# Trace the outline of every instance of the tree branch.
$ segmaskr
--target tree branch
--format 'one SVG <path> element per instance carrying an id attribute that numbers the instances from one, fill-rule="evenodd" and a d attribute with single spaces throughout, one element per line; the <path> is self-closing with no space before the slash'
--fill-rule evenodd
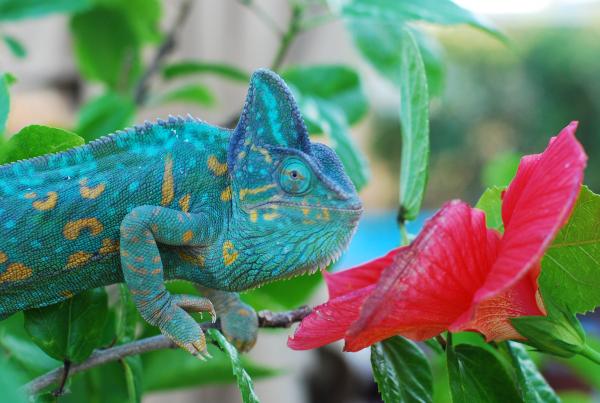
<path id="1" fill-rule="evenodd" d="M 160 69 L 165 59 L 175 50 L 178 36 L 186 20 L 190 14 L 193 0 L 185 0 L 182 3 L 177 16 L 173 24 L 167 33 L 164 40 L 159 47 L 154 55 L 147 68 L 143 73 L 136 86 L 134 93 L 135 105 L 143 105 L 146 101 L 149 89 L 151 79 Z"/>
<path id="2" fill-rule="evenodd" d="M 174 348 L 178 348 L 167 336 L 159 335 L 134 341 L 129 343 L 106 349 L 94 351 L 90 357 L 82 363 L 70 366 L 69 376 L 98 366 L 107 363 L 120 360 L 128 356 L 137 355 L 153 351 Z M 305 317 L 312 311 L 307 305 L 294 310 L 282 312 L 261 311 L 258 313 L 259 327 L 270 328 L 283 328 L 291 326 L 293 323 L 301 321 Z M 53 384 L 58 382 L 63 378 L 64 368 L 60 367 L 36 378 L 23 386 L 24 390 L 30 395 L 34 395 L 43 389 Z M 201 324 L 203 330 L 210 328 L 218 328 L 218 323 L 205 322 Z"/>

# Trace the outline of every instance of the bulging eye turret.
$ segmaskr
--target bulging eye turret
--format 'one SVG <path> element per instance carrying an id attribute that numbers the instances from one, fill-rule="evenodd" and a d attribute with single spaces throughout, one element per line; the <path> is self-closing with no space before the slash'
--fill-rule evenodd
<path id="1" fill-rule="evenodd" d="M 280 177 L 279 181 L 281 187 L 285 192 L 296 195 L 304 193 L 308 191 L 311 185 L 312 175 L 310 170 L 304 162 L 297 158 L 287 158 L 281 166 Z"/>

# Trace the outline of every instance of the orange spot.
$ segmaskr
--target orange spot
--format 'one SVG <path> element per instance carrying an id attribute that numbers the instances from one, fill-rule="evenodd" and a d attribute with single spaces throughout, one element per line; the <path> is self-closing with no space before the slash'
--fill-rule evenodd
<path id="1" fill-rule="evenodd" d="M 264 158 L 266 163 L 270 164 L 272 163 L 272 159 L 269 153 L 266 149 L 262 147 L 258 147 L 254 145 L 252 145 L 251 148 L 252 151 L 257 151 L 261 154 L 262 154 Z"/>
<path id="2" fill-rule="evenodd" d="M 239 309 L 237 313 L 241 316 L 245 316 L 245 317 L 250 315 L 250 313 L 247 309 L 243 308 Z"/>
<path id="3" fill-rule="evenodd" d="M 227 202 L 225 201 L 230 201 L 232 197 L 231 187 L 229 186 L 227 186 L 222 192 L 220 197 L 222 201 Z"/>
<path id="4" fill-rule="evenodd" d="M 24 195 L 24 198 L 29 199 L 33 199 L 37 198 L 37 194 L 34 192 L 29 192 Z"/>
<path id="5" fill-rule="evenodd" d="M 102 240 L 102 245 L 99 251 L 102 254 L 107 254 L 119 252 L 119 242 L 113 240 L 109 238 L 106 238 Z"/>
<path id="6" fill-rule="evenodd" d="M 84 218 L 76 220 L 67 222 L 63 230 L 63 233 L 66 239 L 73 240 L 77 239 L 79 236 L 81 231 L 88 228 L 92 235 L 95 236 L 101 233 L 104 228 L 102 223 L 96 218 Z"/>
<path id="7" fill-rule="evenodd" d="M 190 194 L 187 194 L 180 198 L 180 199 L 178 203 L 180 207 L 183 212 L 187 212 L 189 211 L 190 203 L 190 198 L 191 198 Z"/>
<path id="8" fill-rule="evenodd" d="M 252 223 L 256 222 L 258 218 L 258 214 L 256 210 L 251 210 L 250 213 L 250 219 Z"/>
<path id="9" fill-rule="evenodd" d="M 217 176 L 221 176 L 227 173 L 228 167 L 227 168 L 227 163 L 223 163 L 219 162 L 217 158 L 213 155 L 210 155 L 207 160 L 207 164 L 209 169 Z"/>
<path id="10" fill-rule="evenodd" d="M 186 243 L 190 242 L 192 240 L 193 236 L 193 231 L 189 230 L 183 234 L 183 242 Z"/>
<path id="11" fill-rule="evenodd" d="M 6 262 L 8 258 L 7 259 L 7 255 L 3 252 L 0 252 L 0 264 L 2 264 Z"/>
<path id="12" fill-rule="evenodd" d="M 161 258 L 158 254 L 157 256 L 155 256 L 152 260 L 153 263 L 159 263 L 161 262 Z"/>
<path id="13" fill-rule="evenodd" d="M 179 257 L 184 261 L 198 266 L 203 267 L 205 263 L 205 259 L 204 256 L 200 255 L 194 255 L 188 254 L 183 251 L 179 250 L 178 253 Z"/>
<path id="14" fill-rule="evenodd" d="M 95 186 L 91 187 L 86 186 L 89 179 L 85 178 L 80 181 L 80 193 L 83 198 L 90 199 L 95 199 L 103 193 L 105 189 L 105 184 L 101 183 Z"/>
<path id="15" fill-rule="evenodd" d="M 33 201 L 33 207 L 38 210 L 43 211 L 49 210 L 53 209 L 56 205 L 58 200 L 58 196 L 57 192 L 52 191 L 47 193 L 47 198 L 44 200 Z"/>
<path id="16" fill-rule="evenodd" d="M 239 196 L 240 200 L 244 200 L 244 198 L 248 195 L 255 195 L 266 191 L 270 189 L 275 187 L 275 184 L 269 184 L 261 187 L 255 188 L 249 188 L 241 189 L 239 193 Z"/>
<path id="17" fill-rule="evenodd" d="M 80 251 L 72 254 L 68 257 L 66 268 L 70 269 L 76 267 L 81 266 L 88 262 L 93 255 L 94 254 L 82 251 Z"/>
<path id="18" fill-rule="evenodd" d="M 280 215 L 280 214 L 276 212 L 271 212 L 273 213 L 267 213 L 263 214 L 263 219 L 267 221 L 273 220 L 281 216 Z"/>
<path id="19" fill-rule="evenodd" d="M 26 279 L 30 277 L 32 273 L 32 269 L 28 267 L 22 263 L 13 263 L 8 266 L 6 271 L 0 274 L 0 283 L 12 281 L 17 281 Z"/>
<path id="20" fill-rule="evenodd" d="M 66 290 L 62 291 L 61 290 L 60 295 L 61 295 L 67 298 L 72 298 L 74 295 L 74 293 L 70 291 Z"/>
<path id="21" fill-rule="evenodd" d="M 234 263 L 238 257 L 238 253 L 235 249 L 233 243 L 230 241 L 225 241 L 223 244 L 222 250 L 224 265 L 228 266 Z"/>
<path id="22" fill-rule="evenodd" d="M 164 172 L 163 176 L 162 189 L 162 194 L 161 205 L 165 206 L 170 205 L 173 200 L 174 196 L 174 188 L 173 165 L 173 161 L 171 155 L 167 154 L 165 158 Z"/>

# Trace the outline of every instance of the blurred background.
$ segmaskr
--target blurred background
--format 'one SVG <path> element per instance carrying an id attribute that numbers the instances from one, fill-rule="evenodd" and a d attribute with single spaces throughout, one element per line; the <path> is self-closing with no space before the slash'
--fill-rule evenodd
<path id="1" fill-rule="evenodd" d="M 111 11 L 120 7 L 117 0 L 104 0 L 93 18 L 83 13 L 76 17 L 56 13 L 37 18 L 0 20 L 0 33 L 18 41 L 0 48 L 0 69 L 17 77 L 10 89 L 10 113 L 5 132 L 6 139 L 30 123 L 70 128 L 88 140 L 123 126 L 157 118 L 188 113 L 212 123 L 231 127 L 244 101 L 247 84 L 244 75 L 201 73 L 152 73 L 139 90 L 147 91 L 131 104 L 118 93 L 124 74 L 135 74 L 138 83 L 150 69 L 169 32 L 174 31 L 173 47 L 157 69 L 179 61 L 228 64 L 243 72 L 277 64 L 278 71 L 315 65 L 344 65 L 358 73 L 360 90 L 368 101 L 369 109 L 348 132 L 366 161 L 370 179 L 360 192 L 366 211 L 354 241 L 334 270 L 346 268 L 381 255 L 398 244 L 400 237 L 396 223 L 401 144 L 398 91 L 361 58 L 341 20 L 324 17 L 318 1 L 311 5 L 312 25 L 293 38 L 280 61 L 276 56 L 281 49 L 280 33 L 288 32 L 293 10 L 289 2 L 278 0 L 132 1 L 125 18 L 135 19 L 138 13 L 154 16 L 125 29 Z M 408 225 L 409 232 L 416 233 L 425 217 L 448 199 L 459 198 L 474 204 L 486 187 L 507 185 L 522 154 L 541 152 L 551 137 L 572 120 L 580 120 L 578 136 L 590 157 L 585 182 L 593 191 L 600 191 L 600 113 L 600 2 L 579 0 L 456 0 L 458 4 L 493 22 L 508 38 L 505 42 L 468 26 L 441 27 L 419 24 L 431 95 L 431 157 L 429 181 L 423 216 Z M 380 402 L 370 372 L 369 351 L 342 355 L 340 344 L 309 352 L 293 352 L 285 346 L 290 331 L 261 331 L 256 348 L 248 356 L 256 365 L 255 389 L 263 402 Z M 241 402 L 236 387 L 216 385 L 225 381 L 188 360 L 183 351 L 144 358 L 146 402 Z M 540 364 L 549 380 L 566 401 L 581 402 L 600 401 L 600 372 L 579 358 L 566 362 L 546 358 Z M 268 301 L 252 295 L 247 299 L 259 308 L 293 307 L 302 302 L 319 303 L 326 299 L 325 287 L 317 276 L 302 283 L 312 294 L 293 297 L 287 303 Z M 88 59 L 109 60 L 116 53 L 104 45 L 113 41 L 123 45 L 117 53 L 126 67 L 111 75 L 112 64 L 86 64 Z M 444 373 L 436 373 L 436 402 L 449 401 Z M 193 377 L 169 380 L 168 370 L 188 365 Z M 293 293 L 292 286 L 275 286 L 272 296 Z M 93 48 L 82 46 L 89 36 L 101 38 Z M 127 29 L 146 33 L 132 40 Z M 314 140 L 329 142 L 327 137 L 316 135 Z M 128 47 L 135 47 L 139 54 L 128 54 Z M 593 334 L 593 318 L 586 319 Z"/>

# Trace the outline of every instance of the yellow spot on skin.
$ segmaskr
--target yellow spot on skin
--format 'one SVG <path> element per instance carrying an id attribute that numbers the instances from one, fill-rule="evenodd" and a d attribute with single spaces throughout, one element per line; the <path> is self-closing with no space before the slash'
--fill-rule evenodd
<path id="1" fill-rule="evenodd" d="M 303 224 L 311 225 L 317 223 L 314 221 L 309 219 L 305 219 L 304 221 L 303 219 Z"/>
<path id="2" fill-rule="evenodd" d="M 102 254 L 107 254 L 119 252 L 119 242 L 113 240 L 109 238 L 106 238 L 102 240 L 102 245 L 99 251 Z"/>
<path id="3" fill-rule="evenodd" d="M 222 249 L 224 265 L 228 266 L 234 263 L 238 257 L 238 253 L 235 249 L 233 243 L 230 241 L 226 241 L 223 243 L 223 247 Z"/>
<path id="4" fill-rule="evenodd" d="M 210 155 L 207 160 L 207 164 L 209 169 L 217 176 L 221 176 L 227 173 L 228 170 L 227 163 L 223 163 L 219 162 L 217 158 L 213 155 Z"/>
<path id="5" fill-rule="evenodd" d="M 269 190 L 275 187 L 275 184 L 268 184 L 261 187 L 255 188 L 249 188 L 241 189 L 239 193 L 239 196 L 240 200 L 244 200 L 247 195 L 255 195 Z"/>
<path id="6" fill-rule="evenodd" d="M 80 181 L 80 193 L 83 198 L 90 199 L 95 199 L 103 193 L 105 189 L 105 184 L 101 183 L 95 186 L 91 187 L 86 186 L 89 179 L 85 178 Z"/>
<path id="7" fill-rule="evenodd" d="M 93 255 L 94 254 L 82 251 L 80 251 L 72 254 L 68 257 L 67 262 L 66 268 L 70 269 L 76 267 L 81 266 L 88 262 Z"/>
<path id="8" fill-rule="evenodd" d="M 82 230 L 87 228 L 91 231 L 91 235 L 95 236 L 99 234 L 103 231 L 103 224 L 96 218 L 85 218 L 67 222 L 63 230 L 64 237 L 70 240 L 74 240 L 78 238 Z"/>
<path id="9" fill-rule="evenodd" d="M 238 313 L 238 315 L 247 317 L 248 315 L 249 317 L 250 313 L 247 309 L 243 308 L 242 308 L 240 309 L 239 309 L 237 313 Z"/>
<path id="10" fill-rule="evenodd" d="M 165 158 L 165 162 L 163 178 L 162 187 L 162 194 L 161 205 L 164 206 L 170 205 L 172 203 L 174 196 L 174 188 L 173 165 L 173 161 L 171 155 L 167 154 Z"/>
<path id="11" fill-rule="evenodd" d="M 134 258 L 135 261 L 139 263 L 143 263 L 145 259 L 144 258 L 143 256 L 138 256 Z"/>
<path id="12" fill-rule="evenodd" d="M 252 151 L 257 151 L 261 154 L 262 154 L 265 160 L 268 164 L 271 164 L 272 163 L 272 159 L 269 153 L 266 149 L 262 147 L 258 147 L 254 145 L 252 145 L 251 148 Z"/>
<path id="13" fill-rule="evenodd" d="M 27 199 L 33 199 L 37 198 L 37 194 L 34 192 L 31 192 L 27 193 L 23 196 Z"/>
<path id="14" fill-rule="evenodd" d="M 187 243 L 191 241 L 193 237 L 193 231 L 189 230 L 184 233 L 182 238 L 184 243 Z"/>
<path id="15" fill-rule="evenodd" d="M 196 265 L 200 267 L 203 267 L 205 263 L 205 259 L 204 256 L 200 255 L 192 255 L 188 254 L 183 251 L 178 251 L 178 254 L 181 259 L 186 262 Z"/>
<path id="16" fill-rule="evenodd" d="M 26 279 L 30 277 L 32 273 L 32 269 L 26 266 L 22 263 L 13 263 L 8 266 L 6 271 L 0 274 L 0 283 L 12 281 L 17 281 Z"/>
<path id="17" fill-rule="evenodd" d="M 161 258 L 158 254 L 157 256 L 155 256 L 152 260 L 153 263 L 159 263 L 161 262 Z"/>
<path id="18" fill-rule="evenodd" d="M 280 214 L 276 212 L 271 212 L 273 213 L 267 213 L 263 214 L 263 219 L 267 221 L 270 221 L 275 219 L 281 216 L 280 215 Z"/>
<path id="19" fill-rule="evenodd" d="M 241 151 L 238 155 L 237 158 L 240 159 L 244 158 L 246 156 L 246 152 L 245 151 Z"/>
<path id="20" fill-rule="evenodd" d="M 0 252 L 0 264 L 2 264 L 6 262 L 7 260 L 7 256 L 4 252 Z"/>
<path id="21" fill-rule="evenodd" d="M 256 222 L 258 218 L 258 214 L 256 210 L 251 210 L 250 213 L 250 219 L 252 223 Z"/>
<path id="22" fill-rule="evenodd" d="M 178 202 L 179 205 L 182 211 L 187 213 L 189 210 L 190 202 L 190 198 L 191 198 L 190 194 L 187 194 L 180 198 L 180 199 Z"/>
<path id="23" fill-rule="evenodd" d="M 311 210 L 311 209 L 306 207 L 302 207 L 301 210 L 303 214 L 304 215 L 306 216 L 310 214 Z"/>
<path id="24" fill-rule="evenodd" d="M 328 209 L 323 209 L 322 212 L 323 218 L 325 221 L 329 221 L 330 220 L 330 216 L 329 211 Z"/>
<path id="25" fill-rule="evenodd" d="M 229 186 L 227 186 L 222 192 L 220 197 L 222 201 L 226 202 L 231 200 L 232 196 L 231 187 Z"/>
<path id="26" fill-rule="evenodd" d="M 72 298 L 74 295 L 71 291 L 65 290 L 66 291 L 61 291 L 60 294 L 61 295 L 64 297 L 68 298 Z"/>
<path id="27" fill-rule="evenodd" d="M 53 209 L 56 205 L 58 200 L 58 196 L 57 192 L 52 191 L 47 193 L 47 198 L 44 200 L 33 201 L 33 207 L 38 210 L 43 211 L 45 211 Z"/>

